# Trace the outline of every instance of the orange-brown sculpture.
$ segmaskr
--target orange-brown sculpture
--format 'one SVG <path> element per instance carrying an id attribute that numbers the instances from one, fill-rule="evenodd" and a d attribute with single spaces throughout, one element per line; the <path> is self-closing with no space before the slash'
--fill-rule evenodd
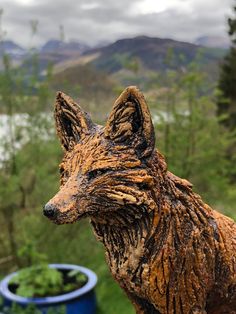
<path id="1" fill-rule="evenodd" d="M 44 209 L 44 214 L 57 224 L 72 223 L 83 217 L 89 217 L 97 237 L 105 246 L 107 260 L 112 274 L 134 304 L 137 313 L 156 314 L 180 314 L 199 313 L 222 314 L 236 313 L 236 226 L 231 219 L 213 210 L 201 200 L 200 196 L 194 193 L 189 182 L 168 172 L 164 157 L 154 148 L 155 138 L 150 114 L 144 98 L 136 87 L 128 87 L 116 101 L 105 128 L 94 124 L 89 117 L 71 98 L 60 92 L 57 96 L 55 110 L 56 127 L 65 155 L 60 167 L 61 177 L 61 189 L 47 204 Z"/>

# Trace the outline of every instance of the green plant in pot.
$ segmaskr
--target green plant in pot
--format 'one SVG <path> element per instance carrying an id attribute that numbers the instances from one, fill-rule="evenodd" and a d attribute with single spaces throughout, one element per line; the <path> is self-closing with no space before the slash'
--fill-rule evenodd
<path id="1" fill-rule="evenodd" d="M 86 275 L 82 273 L 78 270 L 64 271 L 63 272 L 55 268 L 50 268 L 48 264 L 42 264 L 32 266 L 21 270 L 11 279 L 10 284 L 10 290 L 18 295 L 25 297 L 38 297 L 53 296 L 62 294 L 67 293 L 74 290 L 79 288 L 85 285 L 87 281 Z"/>
<path id="2" fill-rule="evenodd" d="M 86 275 L 82 273 L 78 270 L 62 271 L 55 268 L 49 267 L 47 260 L 47 256 L 41 253 L 37 252 L 36 247 L 34 242 L 29 241 L 18 251 L 19 257 L 25 258 L 32 266 L 30 266 L 20 270 L 15 276 L 13 276 L 9 283 L 9 287 L 12 292 L 20 296 L 25 297 L 38 297 L 53 296 L 63 294 L 72 291 L 81 287 L 86 284 L 87 280 Z"/>
<path id="3" fill-rule="evenodd" d="M 15 273 L 11 274 L 4 278 L 0 284 L 0 293 L 4 298 L 6 306 L 10 307 L 14 306 L 14 303 L 22 307 L 27 308 L 32 303 L 40 314 L 58 313 L 61 313 L 61 308 L 65 307 L 64 313 L 69 314 L 79 313 L 84 314 L 94 314 L 96 310 L 96 301 L 94 289 L 97 281 L 96 275 L 90 270 L 82 266 L 65 264 L 55 264 L 47 265 L 45 256 L 36 252 L 29 246 L 25 253 L 25 248 L 19 253 L 27 257 L 27 250 L 31 249 L 31 253 L 30 259 L 33 265 L 22 269 Z"/>

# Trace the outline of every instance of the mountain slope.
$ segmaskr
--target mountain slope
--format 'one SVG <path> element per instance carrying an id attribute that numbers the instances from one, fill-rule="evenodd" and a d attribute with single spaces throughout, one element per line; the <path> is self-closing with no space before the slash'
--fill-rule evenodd
<path id="1" fill-rule="evenodd" d="M 13 57 L 17 57 L 21 56 L 25 54 L 25 50 L 21 47 L 12 41 L 10 40 L 5 40 L 1 42 L 0 43 L 0 56 L 4 55 L 2 54 L 7 54 Z"/>
<path id="2" fill-rule="evenodd" d="M 219 48 L 228 49 L 230 45 L 230 41 L 227 37 L 217 36 L 201 36 L 196 39 L 195 42 L 196 45 L 200 45 L 206 47 L 215 48 Z"/>
<path id="3" fill-rule="evenodd" d="M 164 70 L 167 68 L 177 68 L 181 66 L 185 66 L 195 60 L 200 64 L 206 66 L 213 64 L 211 63 L 217 64 L 226 51 L 222 49 L 213 49 L 200 46 L 189 43 L 168 39 L 153 38 L 144 36 L 135 37 L 135 38 L 119 40 L 112 44 L 101 48 L 88 51 L 83 54 L 86 56 L 97 53 L 98 57 L 91 62 L 96 68 L 105 70 L 109 73 L 114 73 L 120 70 L 134 60 L 136 60 L 142 64 L 142 66 L 149 70 Z"/>
<path id="4" fill-rule="evenodd" d="M 88 45 L 75 41 L 65 42 L 55 39 L 51 39 L 44 44 L 40 49 L 34 50 L 37 56 L 37 60 L 39 71 L 43 76 L 48 67 L 49 66 L 67 62 L 76 58 L 78 59 L 82 53 L 89 49 Z M 29 73 L 32 72 L 32 68 L 34 67 L 34 58 L 32 58 L 32 53 L 28 53 L 25 59 L 22 64 L 22 67 L 26 69 Z"/>
<path id="5" fill-rule="evenodd" d="M 85 44 L 75 41 L 64 42 L 56 39 L 51 39 L 44 44 L 40 50 L 41 53 L 62 53 L 66 54 L 81 53 L 89 49 L 89 48 L 90 47 Z"/>
<path id="6" fill-rule="evenodd" d="M 8 55 L 11 59 L 12 62 L 10 63 L 14 66 L 16 66 L 20 65 L 25 56 L 26 52 L 25 49 L 20 46 L 14 42 L 10 40 L 2 40 L 4 41 L 0 41 L 0 72 L 4 67 L 3 60 L 3 56 L 6 55 Z"/>

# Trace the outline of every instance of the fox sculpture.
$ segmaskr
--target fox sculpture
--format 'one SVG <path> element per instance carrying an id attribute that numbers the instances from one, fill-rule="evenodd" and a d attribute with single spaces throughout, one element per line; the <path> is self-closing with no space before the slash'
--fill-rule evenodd
<path id="1" fill-rule="evenodd" d="M 125 291 L 135 307 L 136 313 L 157 314 L 194 314 L 207 313 L 211 314 L 236 313 L 236 224 L 229 218 L 215 211 L 203 202 L 199 195 L 194 193 L 191 184 L 168 171 L 164 157 L 155 147 L 155 135 L 150 113 L 142 93 L 134 86 L 125 89 L 115 103 L 105 127 L 94 124 L 88 115 L 70 97 L 58 91 L 55 107 L 55 116 L 57 132 L 65 153 L 60 167 L 61 187 L 59 191 L 44 207 L 44 215 L 57 224 L 72 223 L 84 217 L 89 217 L 97 239 L 104 244 L 108 265 L 113 276 Z"/>

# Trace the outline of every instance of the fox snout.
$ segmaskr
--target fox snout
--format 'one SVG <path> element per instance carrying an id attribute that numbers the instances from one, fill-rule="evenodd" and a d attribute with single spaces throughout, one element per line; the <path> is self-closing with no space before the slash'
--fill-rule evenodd
<path id="1" fill-rule="evenodd" d="M 57 224 L 61 224 L 72 223 L 78 220 L 84 214 L 83 207 L 81 210 L 80 201 L 80 197 L 73 196 L 70 192 L 70 190 L 67 194 L 66 191 L 60 191 L 44 206 L 43 211 L 43 215 L 50 219 L 53 222 Z"/>
<path id="2" fill-rule="evenodd" d="M 76 221 L 78 217 L 82 215 L 80 203 L 81 199 L 81 193 L 79 193 L 79 183 L 71 178 L 58 192 L 43 208 L 43 214 L 52 221 L 57 224 L 72 223 Z"/>
<path id="3" fill-rule="evenodd" d="M 56 218 L 56 217 L 58 213 L 58 209 L 53 205 L 49 203 L 48 203 L 44 206 L 43 210 L 43 214 L 48 218 L 51 219 Z"/>

